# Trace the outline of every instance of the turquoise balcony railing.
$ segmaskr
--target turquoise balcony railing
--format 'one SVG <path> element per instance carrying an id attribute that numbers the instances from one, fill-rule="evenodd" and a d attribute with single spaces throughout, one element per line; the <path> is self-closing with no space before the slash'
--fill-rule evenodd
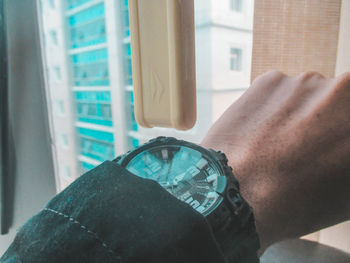
<path id="1" fill-rule="evenodd" d="M 82 53 L 71 56 L 73 67 L 73 80 L 75 86 L 107 86 L 111 83 L 109 81 L 108 58 L 108 54 L 107 49 L 99 49 L 101 50 L 96 50 Z"/>

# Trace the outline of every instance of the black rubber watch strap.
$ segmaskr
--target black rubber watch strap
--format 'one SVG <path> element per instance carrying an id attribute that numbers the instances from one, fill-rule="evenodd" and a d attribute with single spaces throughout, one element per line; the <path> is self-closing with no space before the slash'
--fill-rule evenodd
<path id="1" fill-rule="evenodd" d="M 214 235 L 229 263 L 254 263 L 259 262 L 259 257 L 257 256 L 257 252 L 260 247 L 260 243 L 258 235 L 256 231 L 254 215 L 252 209 L 240 194 L 238 182 L 233 175 L 232 168 L 228 165 L 228 161 L 224 153 L 219 152 L 215 152 L 222 165 L 228 180 L 227 188 L 225 192 L 224 200 L 211 216 L 210 214 L 207 218 L 213 228 Z"/>

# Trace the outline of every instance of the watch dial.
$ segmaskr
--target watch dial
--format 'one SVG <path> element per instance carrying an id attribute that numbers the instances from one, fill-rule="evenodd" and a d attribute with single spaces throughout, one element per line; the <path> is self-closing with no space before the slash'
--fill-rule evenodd
<path id="1" fill-rule="evenodd" d="M 226 181 L 226 177 L 219 172 L 220 171 L 211 159 L 203 153 L 194 149 L 185 146 L 177 145 L 163 145 L 161 146 L 155 146 L 143 151 L 136 155 L 127 163 L 126 168 L 132 173 L 143 178 L 155 180 L 169 192 L 182 201 L 186 202 L 199 212 L 205 215 L 209 214 L 223 199 L 218 192 L 218 187 L 222 188 L 221 184 Z"/>

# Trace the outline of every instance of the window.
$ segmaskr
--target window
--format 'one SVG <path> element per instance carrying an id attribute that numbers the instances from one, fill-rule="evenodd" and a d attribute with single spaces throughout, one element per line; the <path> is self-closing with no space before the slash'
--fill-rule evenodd
<path id="1" fill-rule="evenodd" d="M 112 144 L 97 140 L 84 137 L 81 137 L 80 142 L 81 150 L 81 154 L 86 157 L 101 161 L 108 160 L 110 160 L 114 158 L 114 149 Z"/>
<path id="2" fill-rule="evenodd" d="M 131 129 L 134 131 L 138 131 L 138 125 L 135 118 L 134 106 L 132 106 L 131 111 Z"/>
<path id="3" fill-rule="evenodd" d="M 90 51 L 75 55 L 74 54 L 71 58 L 73 66 L 73 70 L 74 86 L 109 86 L 108 56 L 107 49 L 101 49 L 99 50 Z"/>
<path id="4" fill-rule="evenodd" d="M 242 12 L 242 1 L 244 0 L 229 0 L 230 2 L 230 9 L 237 12 Z"/>
<path id="5" fill-rule="evenodd" d="M 82 100 L 78 100 L 77 103 L 77 119 L 78 121 L 88 123 L 109 126 L 113 126 L 112 119 L 112 114 L 111 107 L 110 103 L 103 102 L 99 101 L 96 101 L 96 103 L 88 102 L 79 102 Z"/>
<path id="6" fill-rule="evenodd" d="M 62 147 L 67 148 L 68 146 L 68 139 L 67 134 L 62 133 L 61 135 L 60 133 L 60 142 Z"/>
<path id="7" fill-rule="evenodd" d="M 242 71 L 242 50 L 237 48 L 231 48 L 230 51 L 230 70 L 233 71 Z"/>
<path id="8" fill-rule="evenodd" d="M 57 115 L 62 115 L 60 116 L 64 115 L 65 111 L 64 108 L 64 101 L 62 100 L 57 100 L 56 103 L 56 111 Z"/>
<path id="9" fill-rule="evenodd" d="M 71 170 L 70 172 L 70 167 L 68 165 L 64 164 L 63 166 L 62 164 L 62 176 L 68 179 L 72 179 Z"/>
<path id="10" fill-rule="evenodd" d="M 129 21 L 128 3 L 128 0 L 121 1 L 122 3 L 122 15 L 123 17 L 122 24 L 123 22 L 122 26 L 124 33 L 124 37 L 128 37 L 130 36 Z"/>
<path id="11" fill-rule="evenodd" d="M 134 148 L 135 146 L 135 148 L 139 146 L 139 140 L 138 140 L 134 138 L 132 140 L 132 144 Z"/>
<path id="12" fill-rule="evenodd" d="M 54 9 L 55 7 L 55 0 L 47 0 L 50 6 L 50 8 Z"/>
<path id="13" fill-rule="evenodd" d="M 50 30 L 50 32 L 49 32 L 52 43 L 54 43 L 56 46 L 58 43 L 57 34 L 56 30 Z"/>
<path id="14" fill-rule="evenodd" d="M 90 116 L 96 116 L 97 114 L 97 105 L 95 104 L 88 104 L 88 110 L 87 115 Z"/>
<path id="15" fill-rule="evenodd" d="M 67 0 L 68 9 L 72 9 L 85 4 L 89 2 L 91 2 L 91 0 Z"/>
<path id="16" fill-rule="evenodd" d="M 84 173 L 94 168 L 94 165 L 86 162 L 80 162 L 80 169 L 82 172 L 83 173 Z"/>
<path id="17" fill-rule="evenodd" d="M 75 26 L 70 29 L 70 44 L 72 48 L 81 48 L 101 44 L 106 42 L 106 30 L 104 20 L 100 19 L 96 20 L 98 21 L 95 21 L 85 24 L 79 26 Z"/>
<path id="18" fill-rule="evenodd" d="M 53 68 L 54 74 L 56 81 L 60 81 L 62 78 L 61 74 L 61 70 L 59 66 L 56 66 Z"/>
<path id="19" fill-rule="evenodd" d="M 131 48 L 130 43 L 126 45 L 125 46 L 125 50 L 124 48 L 125 54 L 125 70 L 124 68 L 125 74 L 125 84 L 131 86 L 133 84 L 132 79 L 132 71 L 131 54 Z"/>
<path id="20" fill-rule="evenodd" d="M 128 140 L 131 146 L 132 149 L 133 147 L 133 149 L 139 146 L 140 145 L 140 141 L 137 139 L 133 137 L 129 136 Z"/>
<path id="21" fill-rule="evenodd" d="M 101 105 L 101 115 L 103 119 L 107 119 L 110 120 L 112 116 L 111 110 L 111 106 L 108 104 L 103 104 L 105 105 Z"/>
<path id="22" fill-rule="evenodd" d="M 138 131 L 139 129 L 138 125 L 135 118 L 134 105 L 134 95 L 131 91 L 127 93 L 126 100 L 129 104 L 130 112 L 130 122 L 129 129 L 133 131 Z M 132 144 L 133 146 L 133 143 Z"/>

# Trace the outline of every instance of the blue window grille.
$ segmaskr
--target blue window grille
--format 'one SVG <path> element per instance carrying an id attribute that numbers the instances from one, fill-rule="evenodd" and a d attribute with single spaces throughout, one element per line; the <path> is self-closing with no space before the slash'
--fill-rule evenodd
<path id="1" fill-rule="evenodd" d="M 135 147 L 135 148 L 139 146 L 139 140 L 134 138 L 133 137 L 132 142 L 133 147 Z"/>
<path id="2" fill-rule="evenodd" d="M 126 99 L 130 108 L 130 124 L 129 129 L 133 130 L 134 131 L 138 131 L 138 125 L 135 118 L 134 107 L 134 95 L 132 91 L 128 91 L 126 94 Z"/>
<path id="3" fill-rule="evenodd" d="M 80 164 L 82 172 L 86 172 L 94 168 L 95 166 L 89 163 L 84 162 L 80 162 Z"/>
<path id="4" fill-rule="evenodd" d="M 99 19 L 104 18 L 105 14 L 105 10 L 104 3 L 101 3 L 90 8 L 82 11 L 69 17 L 68 20 L 69 26 L 72 27 L 77 26 L 95 21 Z"/>
<path id="5" fill-rule="evenodd" d="M 91 0 L 67 0 L 67 7 L 68 9 L 72 9 L 82 5 L 86 3 L 93 1 Z"/>
<path id="6" fill-rule="evenodd" d="M 129 37 L 130 35 L 129 20 L 128 1 L 129 0 L 125 0 L 124 2 L 124 6 L 121 8 L 125 11 L 121 12 L 123 13 L 124 20 L 123 18 L 124 22 L 124 37 Z"/>
<path id="7" fill-rule="evenodd" d="M 140 145 L 140 141 L 137 139 L 133 137 L 128 136 L 130 137 L 128 137 L 129 149 L 131 149 L 131 150 L 139 146 Z"/>
<path id="8" fill-rule="evenodd" d="M 78 54 L 72 56 L 72 62 L 76 65 L 82 65 L 94 63 L 99 62 L 106 62 L 108 59 L 108 54 L 107 49 L 98 49 L 100 50 L 89 51 L 91 52 L 86 52 Z"/>
<path id="9" fill-rule="evenodd" d="M 133 105 L 131 108 L 131 129 L 134 131 L 138 131 L 138 125 L 135 118 L 134 107 Z"/>
<path id="10" fill-rule="evenodd" d="M 97 130 L 90 129 L 86 128 L 78 128 L 78 135 L 79 133 L 80 137 L 84 137 L 97 140 L 102 142 L 109 143 L 114 143 L 114 138 L 113 133 Z"/>
<path id="11" fill-rule="evenodd" d="M 105 91 L 101 92 L 97 91 L 81 91 L 83 92 L 78 91 L 80 92 L 75 92 L 75 97 L 77 101 L 86 102 L 111 102 L 111 95 L 109 91 Z"/>
<path id="12" fill-rule="evenodd" d="M 126 57 L 125 62 L 125 84 L 131 86 L 133 84 L 132 75 L 132 68 L 131 57 Z"/>
<path id="13" fill-rule="evenodd" d="M 82 155 L 101 161 L 109 160 L 114 158 L 115 154 L 113 144 L 110 144 L 95 140 L 84 137 L 80 137 L 80 151 Z"/>
<path id="14" fill-rule="evenodd" d="M 102 49 L 74 55 L 71 56 L 72 61 L 73 65 L 73 70 L 74 86 L 108 86 L 110 82 L 109 81 L 108 58 L 108 54 L 107 49 Z"/>
<path id="15" fill-rule="evenodd" d="M 112 117 L 111 100 L 111 96 L 109 91 L 99 92 L 93 91 L 89 92 L 83 91 L 85 92 L 75 92 L 75 96 L 77 109 L 77 118 L 79 121 L 84 122 L 101 125 L 109 126 L 109 127 L 113 126 Z"/>
<path id="16" fill-rule="evenodd" d="M 130 103 L 133 104 L 134 104 L 134 96 L 133 92 L 130 92 Z"/>
<path id="17" fill-rule="evenodd" d="M 106 31 L 105 20 L 103 19 L 99 19 L 99 20 L 77 27 L 71 28 L 70 33 L 70 37 L 71 47 L 72 49 L 76 48 L 80 48 L 90 46 L 106 43 L 107 38 L 106 35 Z"/>
<path id="18" fill-rule="evenodd" d="M 78 102 L 77 105 L 77 113 L 78 121 L 95 124 L 107 126 L 111 127 L 112 125 L 113 127 L 112 117 L 111 106 L 110 104 L 92 103 L 84 103 Z"/>
<path id="19" fill-rule="evenodd" d="M 131 45 L 132 44 L 128 43 L 125 45 L 127 57 L 131 57 Z"/>
<path id="20" fill-rule="evenodd" d="M 90 8 L 73 15 L 68 18 L 68 22 L 70 29 L 70 42 L 71 48 L 80 48 L 100 44 L 106 42 L 105 10 L 104 3 L 101 3 Z M 89 1 L 74 1 L 80 3 L 80 5 L 85 3 Z"/>

